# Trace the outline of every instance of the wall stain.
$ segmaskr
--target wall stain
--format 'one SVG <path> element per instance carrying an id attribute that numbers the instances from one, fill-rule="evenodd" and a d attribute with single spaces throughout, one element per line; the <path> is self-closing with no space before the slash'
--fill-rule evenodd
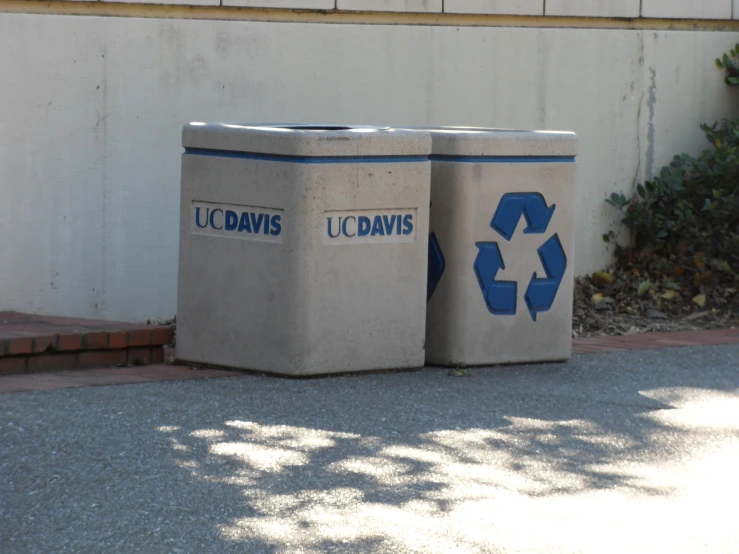
<path id="1" fill-rule="evenodd" d="M 637 157 L 637 164 L 632 184 L 634 188 L 641 179 L 641 172 L 643 153 L 642 135 L 641 130 L 642 112 L 645 99 L 645 92 L 643 86 L 643 79 L 640 87 L 641 91 L 636 118 Z M 639 74 L 643 75 L 643 69 L 645 57 L 644 46 L 644 37 L 643 33 L 639 33 L 639 61 L 638 59 Z M 631 82 L 631 92 L 634 93 L 636 89 L 635 82 Z"/>
<path id="2" fill-rule="evenodd" d="M 537 86 L 537 93 L 536 97 L 538 126 L 543 129 L 547 128 L 547 88 L 549 67 L 548 56 L 549 45 L 547 43 L 547 38 L 545 33 L 539 33 L 537 39 L 537 71 L 538 79 L 536 80 Z"/>
<path id="3" fill-rule="evenodd" d="M 648 101 L 649 117 L 647 139 L 646 166 L 646 171 L 647 179 L 651 179 L 653 174 L 654 155 L 655 143 L 655 117 L 657 97 L 657 73 L 655 67 L 650 67 L 650 82 L 648 94 Z"/>

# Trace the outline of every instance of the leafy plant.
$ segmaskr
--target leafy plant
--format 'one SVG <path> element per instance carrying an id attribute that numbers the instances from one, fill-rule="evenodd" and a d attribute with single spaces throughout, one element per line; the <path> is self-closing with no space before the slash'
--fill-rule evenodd
<path id="1" fill-rule="evenodd" d="M 725 78 L 725 82 L 730 85 L 739 85 L 739 44 L 727 54 L 725 52 L 721 58 L 716 59 L 717 68 L 724 69 L 726 74 Z"/>
<path id="2" fill-rule="evenodd" d="M 614 193 L 605 201 L 622 212 L 622 222 L 630 231 L 630 242 L 625 245 L 616 244 L 616 265 L 611 271 L 616 281 L 602 290 L 618 293 L 629 288 L 626 283 L 632 283 L 630 292 L 642 308 L 649 305 L 678 314 L 709 306 L 739 314 L 739 120 L 725 120 L 717 124 L 700 126 L 710 146 L 696 157 L 685 154 L 678 155 L 651 180 L 637 184 L 632 194 Z M 715 61 L 717 66 L 724 70 L 726 84 L 739 86 L 739 43 L 735 48 Z M 615 233 L 602 236 L 606 242 L 614 241 Z"/>
<path id="3" fill-rule="evenodd" d="M 654 270 L 655 260 L 662 260 L 657 271 L 667 273 L 671 268 L 682 275 L 684 267 L 705 275 L 716 269 L 739 274 L 739 121 L 725 121 L 720 124 L 701 127 L 712 147 L 695 158 L 685 154 L 677 156 L 650 181 L 637 185 L 634 195 L 627 197 L 621 193 L 614 193 L 605 201 L 623 212 L 622 222 L 629 228 L 631 241 L 627 247 L 618 245 L 617 256 L 630 265 Z M 698 277 L 695 281 L 698 288 L 705 280 Z"/>

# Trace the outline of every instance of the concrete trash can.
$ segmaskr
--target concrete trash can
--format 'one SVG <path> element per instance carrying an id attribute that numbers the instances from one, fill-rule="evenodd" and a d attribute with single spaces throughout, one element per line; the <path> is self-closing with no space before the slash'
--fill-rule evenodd
<path id="1" fill-rule="evenodd" d="M 183 128 L 180 249 L 177 323 L 177 355 L 184 361 L 291 375 L 307 375 L 424 366 L 431 135 L 373 127 L 191 123 Z"/>
<path id="2" fill-rule="evenodd" d="M 520 131 L 466 128 L 432 128 L 432 176 L 429 254 L 427 332 L 427 364 L 447 366 L 466 366 L 565 360 L 571 357 L 572 337 L 574 194 L 577 145 L 577 135 L 568 132 Z"/>

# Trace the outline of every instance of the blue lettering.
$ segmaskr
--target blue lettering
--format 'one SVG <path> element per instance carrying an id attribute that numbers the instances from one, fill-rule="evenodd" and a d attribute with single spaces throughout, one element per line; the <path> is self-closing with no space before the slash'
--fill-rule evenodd
<path id="1" fill-rule="evenodd" d="M 382 217 L 378 215 L 379 216 L 375 216 L 374 221 L 372 227 L 371 235 L 374 236 L 379 235 L 383 236 L 385 235 L 382 223 Z"/>
<path id="2" fill-rule="evenodd" d="M 383 216 L 384 227 L 385 229 L 385 233 L 389 236 L 393 234 L 393 228 L 395 225 L 396 218 L 399 216 L 393 215 L 391 216 Z"/>
<path id="3" fill-rule="evenodd" d="M 371 226 L 369 217 L 364 216 L 360 216 L 358 219 L 358 235 L 361 237 L 367 236 L 369 234 Z"/>
<path id="4" fill-rule="evenodd" d="M 233 231 L 237 229 L 239 220 L 238 215 L 234 212 L 230 210 L 227 210 L 226 213 L 225 229 L 228 231 Z"/>
<path id="5" fill-rule="evenodd" d="M 402 217 L 399 215 L 398 214 L 396 221 L 396 234 L 399 235 L 401 234 L 401 229 Z"/>
<path id="6" fill-rule="evenodd" d="M 265 223 L 263 229 L 263 231 L 265 235 L 269 235 L 270 220 L 270 216 L 267 214 L 265 214 Z"/>
<path id="7" fill-rule="evenodd" d="M 200 209 L 202 208 L 197 207 L 196 210 L 196 224 L 198 228 L 205 228 L 208 224 L 208 220 L 210 209 L 211 208 L 206 208 L 206 212 L 205 223 L 201 225 L 199 219 L 200 213 Z"/>
<path id="8" fill-rule="evenodd" d="M 332 230 L 331 232 L 332 226 L 332 219 L 330 216 L 328 219 L 327 217 L 328 227 L 328 234 L 330 238 L 336 238 L 340 235 L 341 231 L 341 224 L 339 221 L 339 227 L 337 231 L 336 235 L 332 235 Z"/>
<path id="9" fill-rule="evenodd" d="M 214 217 L 217 212 L 220 212 L 222 215 L 224 210 L 220 209 L 216 209 L 211 211 L 209 221 L 210 221 L 210 225 L 213 229 L 218 230 L 222 230 L 223 228 L 223 224 L 219 227 L 216 226 L 215 222 Z"/>
<path id="10" fill-rule="evenodd" d="M 257 218 L 255 213 L 251 213 L 250 216 L 252 225 L 252 229 L 254 233 L 259 233 L 264 217 L 264 214 L 259 214 Z"/>
<path id="11" fill-rule="evenodd" d="M 353 216 L 349 216 L 344 219 L 342 226 L 342 231 L 344 235 L 345 236 L 350 238 L 356 236 L 356 232 L 353 234 L 348 234 L 347 229 L 347 223 L 350 219 L 355 220 L 357 219 Z"/>
<path id="12" fill-rule="evenodd" d="M 271 226 L 270 235 L 276 236 L 281 234 L 281 215 L 276 215 L 271 218 Z"/>
<path id="13" fill-rule="evenodd" d="M 241 215 L 238 228 L 238 231 L 241 232 L 245 231 L 252 234 L 252 231 L 249 220 L 249 216 L 248 212 L 243 212 Z"/>
<path id="14" fill-rule="evenodd" d="M 402 230 L 403 235 L 408 235 L 412 234 L 413 230 L 412 214 L 408 214 L 403 217 L 403 232 Z"/>

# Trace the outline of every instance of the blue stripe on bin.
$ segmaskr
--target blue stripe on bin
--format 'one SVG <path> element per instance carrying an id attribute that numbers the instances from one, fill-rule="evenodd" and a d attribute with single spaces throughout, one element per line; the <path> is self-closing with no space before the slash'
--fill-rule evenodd
<path id="1" fill-rule="evenodd" d="M 429 157 L 431 161 L 442 161 L 458 163 L 574 163 L 577 159 L 573 156 L 468 156 L 446 155 L 433 155 Z"/>
<path id="2" fill-rule="evenodd" d="M 245 159 L 254 160 L 273 161 L 289 163 L 312 164 L 337 164 L 382 163 L 400 163 L 429 162 L 428 156 L 305 156 L 296 156 L 232 151 L 198 148 L 185 148 L 185 155 L 195 155 Z"/>

